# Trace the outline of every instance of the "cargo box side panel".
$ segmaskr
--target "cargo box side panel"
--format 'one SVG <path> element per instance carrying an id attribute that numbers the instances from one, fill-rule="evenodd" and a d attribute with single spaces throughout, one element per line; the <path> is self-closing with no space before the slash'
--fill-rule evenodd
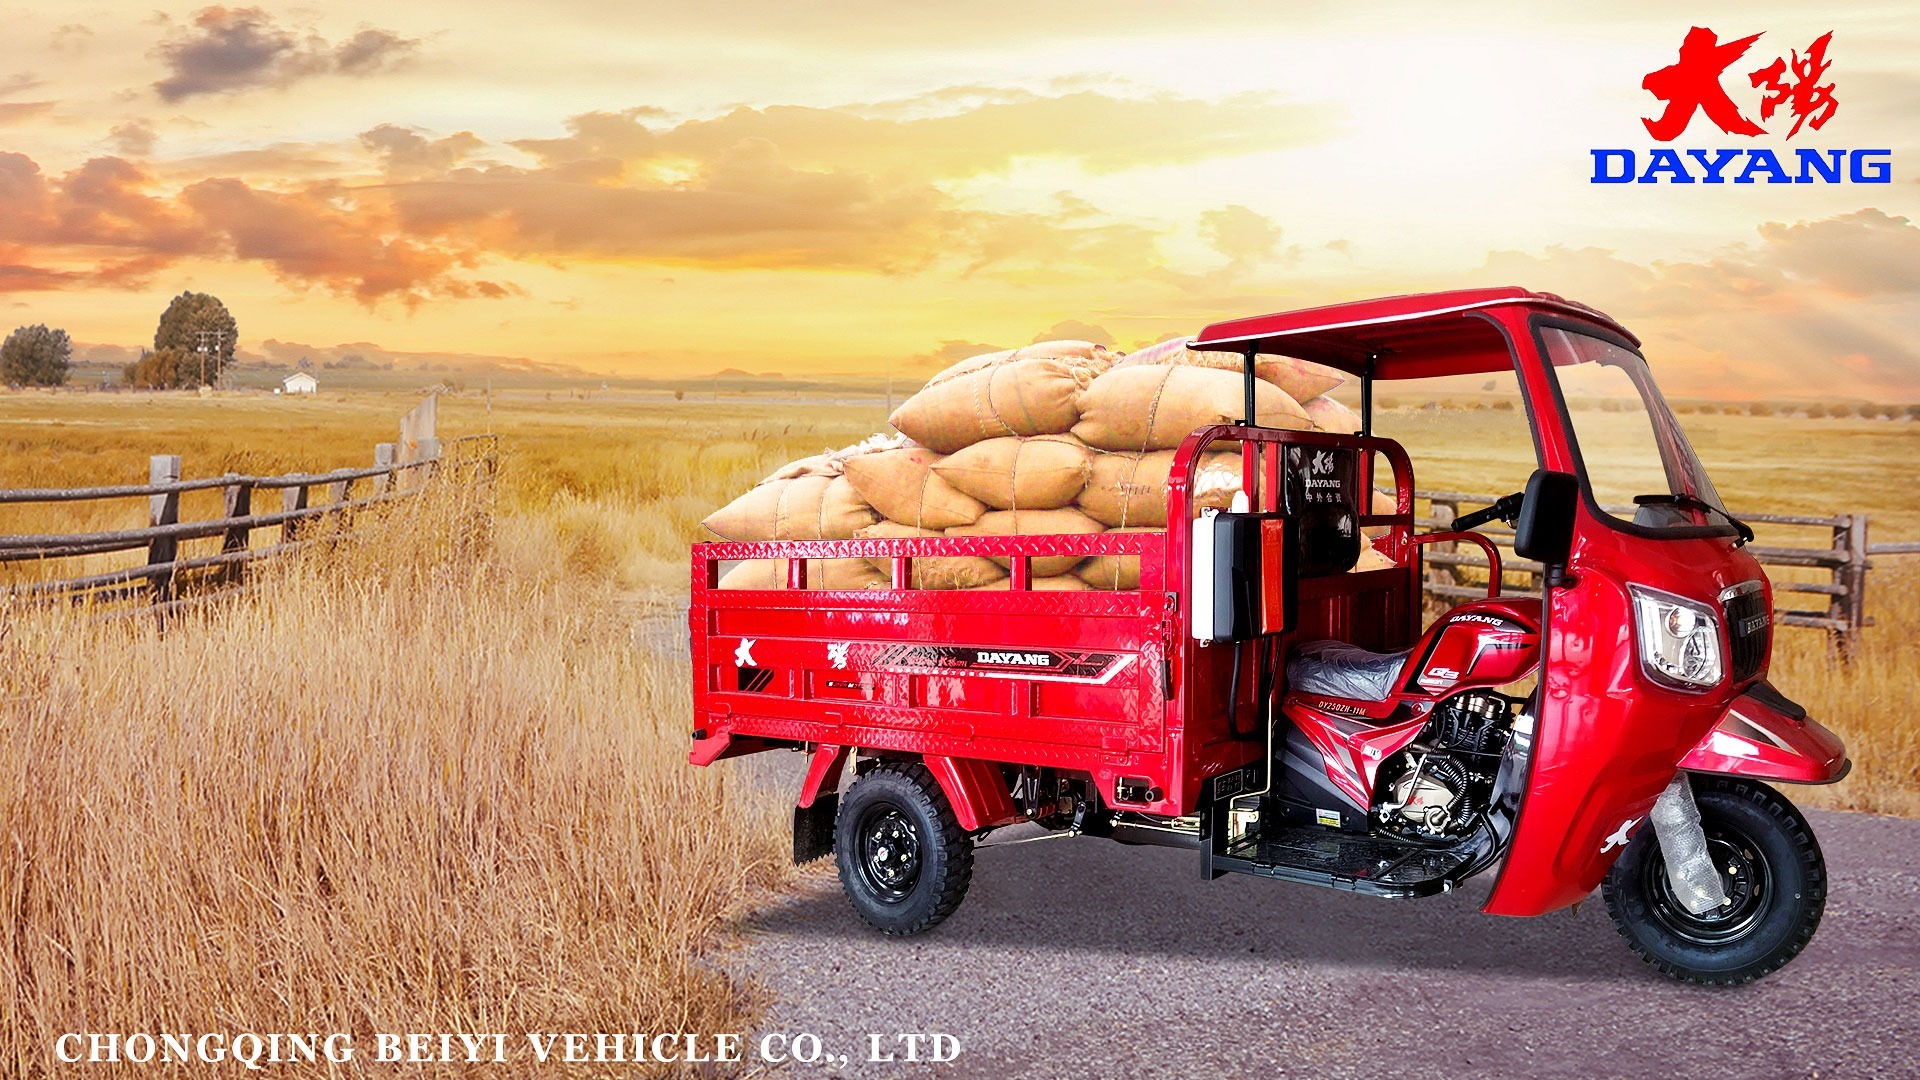
<path id="1" fill-rule="evenodd" d="M 1162 791 L 1170 789 L 1168 708 L 1162 685 L 1170 621 L 1165 594 L 1156 592 L 949 592 L 881 589 L 856 592 L 708 591 L 694 631 L 701 670 L 695 673 L 703 726 L 743 736 L 857 746 L 866 750 L 953 756 L 1087 771 L 1098 779 L 1145 775 Z"/>

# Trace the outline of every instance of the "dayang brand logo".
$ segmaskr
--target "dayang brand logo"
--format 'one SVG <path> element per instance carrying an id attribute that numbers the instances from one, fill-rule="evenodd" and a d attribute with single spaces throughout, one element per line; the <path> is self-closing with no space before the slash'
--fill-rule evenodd
<path id="1" fill-rule="evenodd" d="M 1723 42 L 1712 28 L 1692 27 L 1679 47 L 1677 62 L 1647 74 L 1641 86 L 1665 107 L 1657 118 L 1642 120 L 1649 135 L 1658 142 L 1673 143 L 1702 112 L 1723 134 L 1750 139 L 1776 134 L 1788 141 L 1820 132 L 1840 109 L 1828 55 L 1833 33 L 1823 33 L 1808 45 L 1746 70 L 1748 50 L 1764 35 L 1758 33 Z M 1891 149 L 1796 147 L 1724 147 L 1597 148 L 1592 150 L 1592 184 L 1891 183 Z M 1729 80 L 1739 88 L 1730 94 Z"/>

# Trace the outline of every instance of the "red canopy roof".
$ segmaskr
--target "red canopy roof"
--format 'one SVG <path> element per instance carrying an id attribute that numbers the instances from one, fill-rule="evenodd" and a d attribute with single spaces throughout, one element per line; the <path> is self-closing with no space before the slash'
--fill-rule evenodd
<path id="1" fill-rule="evenodd" d="M 1291 356 L 1335 367 L 1356 374 L 1365 374 L 1371 358 L 1373 378 L 1390 380 L 1510 370 L 1512 361 L 1502 329 L 1473 312 L 1491 307 L 1519 305 L 1586 320 L 1638 344 L 1638 340 L 1604 312 L 1552 295 L 1511 286 L 1396 296 L 1233 320 L 1208 326 L 1193 342 L 1192 348 L 1241 353 L 1251 344 L 1257 352 Z"/>

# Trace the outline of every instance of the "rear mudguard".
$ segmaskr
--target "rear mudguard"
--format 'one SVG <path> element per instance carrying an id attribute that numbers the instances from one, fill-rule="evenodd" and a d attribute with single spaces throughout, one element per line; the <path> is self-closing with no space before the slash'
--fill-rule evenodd
<path id="1" fill-rule="evenodd" d="M 1024 819 L 1013 802 L 997 765 L 983 760 L 927 755 L 921 759 L 940 787 L 962 828 L 970 832 L 1010 824 Z M 809 810 L 825 797 L 836 793 L 843 768 L 850 754 L 849 747 L 821 744 L 814 748 L 796 805 L 799 810 Z"/>
<path id="2" fill-rule="evenodd" d="M 1726 713 L 1705 738 L 1678 763 L 1686 771 L 1801 784 L 1829 784 L 1842 779 L 1852 767 L 1841 738 L 1808 716 L 1804 708 L 1780 694 L 1769 682 L 1758 682 L 1729 706 Z"/>

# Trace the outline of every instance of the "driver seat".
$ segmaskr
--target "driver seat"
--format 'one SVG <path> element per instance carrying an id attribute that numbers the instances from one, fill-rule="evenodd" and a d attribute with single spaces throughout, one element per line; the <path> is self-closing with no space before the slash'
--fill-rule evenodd
<path id="1" fill-rule="evenodd" d="M 1306 693 L 1352 700 L 1383 701 L 1392 693 L 1412 651 L 1413 646 L 1393 652 L 1378 653 L 1336 640 L 1321 640 L 1295 647 L 1287 663 L 1286 672 L 1290 688 Z"/>

